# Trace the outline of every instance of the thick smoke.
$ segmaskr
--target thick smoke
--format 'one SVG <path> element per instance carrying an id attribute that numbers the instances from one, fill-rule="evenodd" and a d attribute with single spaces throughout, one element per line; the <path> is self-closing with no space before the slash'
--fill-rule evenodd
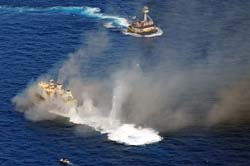
<path id="1" fill-rule="evenodd" d="M 51 105 L 45 102 L 41 102 L 37 103 L 37 98 L 36 93 L 39 92 L 37 86 L 33 84 L 29 86 L 28 87 L 28 88 L 23 92 L 12 99 L 12 102 L 14 102 L 16 106 L 18 111 L 23 112 L 24 112 L 26 118 L 35 121 L 48 120 L 52 120 L 56 118 L 56 116 L 52 114 L 51 114 L 47 111 L 51 109 Z"/>
<path id="2" fill-rule="evenodd" d="M 222 122 L 238 123 L 241 122 L 250 121 L 250 82 L 249 78 L 244 80 L 240 81 L 232 85 L 233 86 L 224 90 L 220 93 L 218 101 L 213 107 L 208 116 L 208 123 L 210 124 L 214 124 Z"/>
<path id="3" fill-rule="evenodd" d="M 97 97 L 101 102 L 96 104 L 108 105 L 105 102 L 105 88 L 101 88 L 105 83 L 87 82 L 83 82 L 82 74 L 81 74 L 84 66 L 87 65 L 91 57 L 95 57 L 99 55 L 107 48 L 109 44 L 107 36 L 102 30 L 98 34 L 94 34 L 90 33 L 86 38 L 87 42 L 82 45 L 76 52 L 69 54 L 69 60 L 66 61 L 59 70 L 55 69 L 53 70 L 58 70 L 58 77 L 56 81 L 64 84 L 64 88 L 66 89 L 70 88 L 73 92 L 74 96 L 79 100 L 79 104 L 83 104 L 83 100 L 90 98 L 96 99 Z M 63 107 L 65 106 L 59 101 L 47 102 L 41 102 L 37 95 L 40 91 L 37 85 L 40 80 L 47 81 L 55 78 L 49 74 L 44 75 L 40 76 L 37 80 L 30 83 L 24 91 L 16 96 L 11 100 L 15 103 L 17 110 L 25 113 L 25 117 L 34 121 L 49 120 L 55 119 L 57 117 L 48 111 L 68 109 Z M 98 98 L 103 98 L 103 100 L 101 100 Z M 104 94 L 102 95 L 96 95 L 98 94 Z M 92 37 L 97 36 L 99 37 Z"/>
<path id="4" fill-rule="evenodd" d="M 59 70 L 57 79 L 71 89 L 79 104 L 78 109 L 80 116 L 84 117 L 94 112 L 98 115 L 109 116 L 120 119 L 125 123 L 131 123 L 147 127 L 152 127 L 163 132 L 174 130 L 189 126 L 198 125 L 212 125 L 223 122 L 237 123 L 243 119 L 249 120 L 250 98 L 250 81 L 244 77 L 249 75 L 249 51 L 249 44 L 243 40 L 245 32 L 241 29 L 232 35 L 224 34 L 223 30 L 230 22 L 234 13 L 226 10 L 225 14 L 226 20 L 218 18 L 216 24 L 208 25 L 201 20 L 205 20 L 206 15 L 192 14 L 192 24 L 189 22 L 185 24 L 186 18 L 170 18 L 170 16 L 162 14 L 162 22 L 166 21 L 164 18 L 168 19 L 169 23 L 177 26 L 180 33 L 175 35 L 179 42 L 175 43 L 177 47 L 170 46 L 166 46 L 167 39 L 164 38 L 155 45 L 148 47 L 146 42 L 141 45 L 137 43 L 143 50 L 140 54 L 153 57 L 156 54 L 160 61 L 150 68 L 139 67 L 147 65 L 143 58 L 141 61 L 132 59 L 130 63 L 112 69 L 108 78 L 96 80 L 89 80 L 84 77 L 84 72 L 83 68 L 89 63 L 92 57 L 101 56 L 104 51 L 108 50 L 110 46 L 109 38 L 107 34 L 102 32 L 99 34 L 90 35 L 80 49 L 74 53 L 70 54 L 69 58 Z M 46 112 L 51 106 L 44 104 L 34 104 L 34 93 L 36 90 L 34 86 L 28 86 L 24 93 L 16 96 L 13 100 L 17 106 L 17 110 L 24 110 L 27 117 L 33 120 L 52 119 L 56 117 Z M 192 38 L 195 42 L 199 37 L 209 38 L 214 37 L 209 44 L 202 43 L 207 46 L 202 57 L 196 56 L 192 48 L 201 43 L 190 42 Z M 189 25 L 193 27 L 207 28 L 207 36 L 195 36 L 192 31 L 186 30 L 182 27 Z M 200 5 L 199 3 L 193 3 L 189 5 L 182 5 L 186 8 L 190 8 L 190 11 Z M 61 107 L 56 102 L 56 108 Z M 179 11 L 169 11 L 175 13 Z M 215 19 L 211 15 L 211 20 Z M 212 34 L 208 33 L 212 30 Z"/>
<path id="5" fill-rule="evenodd" d="M 60 69 L 59 72 L 58 77 L 58 81 L 63 82 L 76 78 L 80 79 L 82 75 L 81 72 L 83 66 L 88 64 L 87 63 L 91 57 L 99 56 L 105 49 L 109 47 L 109 40 L 106 33 L 102 31 L 98 32 L 100 33 L 91 33 L 87 35 L 85 40 L 86 42 L 75 52 L 69 55 L 69 60 L 66 61 Z"/>

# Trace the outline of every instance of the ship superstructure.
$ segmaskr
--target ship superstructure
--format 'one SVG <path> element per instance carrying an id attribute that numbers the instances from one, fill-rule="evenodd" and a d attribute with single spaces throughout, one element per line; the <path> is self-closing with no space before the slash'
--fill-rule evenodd
<path id="1" fill-rule="evenodd" d="M 67 90 L 63 89 L 63 87 L 61 83 L 55 83 L 54 80 L 50 80 L 49 82 L 44 81 L 40 81 L 38 84 L 39 88 L 39 92 L 38 95 L 40 99 L 45 100 L 57 99 L 62 101 L 67 104 L 77 105 L 77 101 L 73 96 L 70 90 Z"/>

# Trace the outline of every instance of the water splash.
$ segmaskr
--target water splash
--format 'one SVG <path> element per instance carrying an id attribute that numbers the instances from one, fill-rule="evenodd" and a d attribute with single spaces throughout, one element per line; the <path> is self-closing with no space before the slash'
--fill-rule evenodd
<path id="1" fill-rule="evenodd" d="M 123 143 L 129 145 L 133 145 L 135 146 L 149 144 L 161 141 L 162 139 L 158 132 L 150 128 L 147 128 L 137 127 L 133 124 L 123 124 L 115 130 L 108 134 L 108 139 L 119 143 Z"/>
<path id="2" fill-rule="evenodd" d="M 120 122 L 120 114 L 122 110 L 122 106 L 128 95 L 130 91 L 127 84 L 123 83 L 125 82 L 120 80 L 115 82 L 113 93 L 112 102 L 112 108 L 109 117 L 102 116 L 97 112 L 103 112 L 93 106 L 93 101 L 89 98 L 85 100 L 83 105 L 73 116 L 72 113 L 69 117 L 71 122 L 78 124 L 84 124 L 94 128 L 96 130 L 107 134 L 109 140 L 128 145 L 142 145 L 154 143 L 161 141 L 162 139 L 158 132 L 150 128 L 135 127 L 135 124 L 124 124 Z M 88 112 L 88 115 L 85 114 L 86 110 L 92 113 L 91 116 Z M 81 112 L 83 116 L 78 116 L 77 112 Z M 87 102 L 89 104 L 84 104 Z"/>
<path id="3" fill-rule="evenodd" d="M 112 108 L 110 112 L 110 123 L 112 124 L 114 120 L 118 118 L 118 115 L 121 110 L 122 105 L 124 100 L 125 90 L 124 92 L 124 87 L 123 87 L 120 85 L 119 85 L 114 88 L 114 90 L 112 100 Z"/>
<path id="4" fill-rule="evenodd" d="M 69 115 L 70 122 L 77 124 L 87 125 L 93 128 L 103 134 L 107 134 L 107 136 L 109 140 L 128 145 L 138 146 L 143 145 L 155 143 L 160 141 L 163 139 L 159 134 L 158 132 L 150 128 L 143 128 L 139 126 L 137 128 L 135 124 L 125 124 L 121 123 L 118 119 L 113 119 L 111 124 L 109 121 L 111 119 L 108 117 L 104 117 L 97 114 L 92 114 L 91 116 L 87 116 L 83 117 L 76 113 Z"/>
<path id="5" fill-rule="evenodd" d="M 87 95 L 84 95 L 83 102 L 80 106 L 73 106 L 56 99 L 47 100 L 41 101 L 33 95 L 38 93 L 37 89 L 29 89 L 29 91 L 32 91 L 32 96 L 28 96 L 24 98 L 20 97 L 16 101 L 18 107 L 18 102 L 27 101 L 27 111 L 23 112 L 26 114 L 29 113 L 32 118 L 36 117 L 35 121 L 36 120 L 45 120 L 49 119 L 52 120 L 57 117 L 61 117 L 68 118 L 70 122 L 75 124 L 86 125 L 103 134 L 106 134 L 109 140 L 128 145 L 136 145 L 134 146 L 149 144 L 158 142 L 162 140 L 162 138 L 157 131 L 150 128 L 144 128 L 131 124 L 122 123 L 119 115 L 122 110 L 122 106 L 127 96 L 128 88 L 119 82 L 115 87 L 113 91 L 113 96 L 116 96 L 111 99 L 112 107 L 108 115 L 103 114 L 105 108 L 95 106 L 92 98 Z M 41 117 L 41 113 L 46 113 L 46 114 Z"/>

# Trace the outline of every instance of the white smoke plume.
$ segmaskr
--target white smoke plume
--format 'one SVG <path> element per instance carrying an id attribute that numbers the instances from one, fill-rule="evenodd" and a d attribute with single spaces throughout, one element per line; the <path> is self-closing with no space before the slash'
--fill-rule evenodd
<path id="1" fill-rule="evenodd" d="M 70 57 L 59 70 L 58 80 L 66 84 L 72 91 L 79 103 L 78 109 L 80 115 L 86 116 L 86 112 L 94 111 L 103 116 L 109 116 L 120 119 L 124 122 L 153 127 L 163 132 L 177 129 L 193 125 L 205 125 L 204 121 L 208 122 L 212 124 L 238 117 L 238 109 L 244 110 L 249 108 L 247 103 L 249 91 L 247 83 L 240 83 L 235 87 L 219 96 L 218 93 L 222 87 L 238 81 L 230 78 L 228 74 L 219 68 L 215 62 L 208 65 L 199 64 L 186 70 L 181 70 L 168 64 L 164 64 L 164 59 L 158 66 L 168 65 L 168 72 L 157 69 L 149 72 L 146 72 L 141 69 L 139 64 L 126 65 L 112 72 L 109 78 L 100 80 L 87 80 L 82 78 L 82 67 L 87 64 L 90 57 L 99 55 L 109 47 L 107 34 L 103 33 L 96 38 L 90 37 L 85 45 L 74 53 L 70 54 Z M 55 115 L 48 113 L 48 109 L 55 109 L 50 105 L 42 103 L 38 104 L 34 104 L 34 97 L 37 90 L 36 87 L 37 82 L 31 85 L 21 94 L 16 96 L 13 100 L 16 105 L 18 110 L 25 110 L 26 117 L 33 120 L 54 119 Z M 221 74 L 218 77 L 213 74 L 214 69 L 220 70 Z M 51 105 L 61 108 L 59 103 Z M 232 78 L 241 80 L 237 75 Z M 102 42 L 95 42 L 101 37 Z M 235 103 L 233 107 L 229 105 Z M 228 80 L 229 84 L 225 84 Z M 212 56 L 209 58 L 216 58 Z"/>
<path id="2" fill-rule="evenodd" d="M 69 60 L 67 60 L 59 70 L 55 69 L 58 70 L 58 77 L 55 81 L 59 82 L 64 84 L 64 88 L 67 89 L 71 87 L 74 94 L 79 100 L 81 105 L 85 94 L 89 93 L 90 94 L 97 96 L 95 93 L 99 92 L 98 86 L 102 84 L 98 84 L 93 83 L 94 86 L 89 86 L 89 84 L 83 83 L 81 75 L 81 71 L 85 64 L 87 64 L 90 58 L 97 56 L 103 51 L 107 48 L 109 42 L 107 36 L 105 32 L 101 32 L 97 34 L 89 34 L 86 38 L 87 42 L 82 45 L 77 51 L 69 55 Z M 50 79 L 55 79 L 49 74 L 45 74 L 38 78 L 37 80 L 30 83 L 24 91 L 16 96 L 12 100 L 16 106 L 18 111 L 24 112 L 27 118 L 35 121 L 56 119 L 56 116 L 48 112 L 54 109 L 63 109 L 63 104 L 57 101 L 53 101 L 52 103 L 40 102 L 37 96 L 39 93 L 38 82 L 42 80 L 48 81 Z M 79 91 L 82 92 L 84 93 L 79 93 Z M 92 37 L 97 36 L 99 37 Z"/>
<path id="3" fill-rule="evenodd" d="M 63 82 L 69 80 L 73 80 L 73 78 L 79 78 L 83 75 L 81 75 L 81 70 L 84 65 L 87 65 L 88 60 L 92 57 L 99 56 L 105 49 L 109 47 L 109 40 L 106 33 L 101 31 L 102 32 L 96 33 L 91 33 L 87 35 L 85 40 L 86 42 L 82 44 L 82 46 L 75 52 L 69 55 L 69 60 L 67 60 L 59 70 L 58 77 L 58 81 Z"/>
<path id="4" fill-rule="evenodd" d="M 153 59 L 155 55 L 160 55 L 159 62 L 152 67 L 144 69 L 144 58 L 140 61 L 132 59 L 129 64 L 116 66 L 105 79 L 89 79 L 84 77 L 84 72 L 83 68 L 89 63 L 92 57 L 101 56 L 104 51 L 109 49 L 110 45 L 109 38 L 107 34 L 103 32 L 99 34 L 90 34 L 81 48 L 77 51 L 69 55 L 69 60 L 67 60 L 59 70 L 57 80 L 63 83 L 67 88 L 71 89 L 73 94 L 79 103 L 77 109 L 80 117 L 74 117 L 71 121 L 93 126 L 97 129 L 101 128 L 107 131 L 114 130 L 110 128 L 109 119 L 115 120 L 119 119 L 120 123 L 128 123 L 138 125 L 145 127 L 150 127 L 162 132 L 166 132 L 194 125 L 213 125 L 222 122 L 237 123 L 244 119 L 249 119 L 249 103 L 250 85 L 248 79 L 244 78 L 249 75 L 249 44 L 243 41 L 244 32 L 240 31 L 231 36 L 221 35 L 220 29 L 224 26 L 223 20 L 218 20 L 222 22 L 218 27 L 208 26 L 207 28 L 217 35 L 210 47 L 206 49 L 205 55 L 200 59 L 195 59 L 190 48 L 194 47 L 195 43 L 190 42 L 188 37 L 189 33 L 178 36 L 181 40 L 176 43 L 182 46 L 182 50 L 176 50 L 166 45 L 167 39 L 164 38 L 156 44 L 152 44 L 148 48 L 146 42 L 142 44 L 136 43 L 141 48 L 142 52 L 137 54 L 146 55 Z M 35 120 L 52 119 L 56 117 L 45 110 L 54 109 L 51 105 L 41 104 L 33 104 L 36 81 L 33 86 L 28 86 L 24 93 L 16 96 L 13 100 L 17 107 L 17 110 L 24 110 L 26 117 Z M 202 24 L 203 16 L 195 15 L 194 24 Z M 181 18 L 173 20 L 166 14 L 168 21 L 185 21 L 186 19 Z M 230 20 L 233 13 L 224 13 L 227 17 L 225 25 Z M 196 4 L 191 4 L 184 7 L 195 8 Z M 56 109 L 61 108 L 60 104 L 56 103 Z M 111 133 L 110 137 L 115 140 L 116 138 Z M 112 133 L 119 133 L 120 129 Z M 161 19 L 166 19 L 163 14 Z M 124 128 L 131 128 L 131 125 Z M 235 44 L 233 48 L 229 47 Z"/>
<path id="5" fill-rule="evenodd" d="M 238 82 L 237 82 L 230 87 L 221 91 L 219 95 L 219 99 L 218 101 L 213 107 L 208 116 L 208 124 L 216 124 L 222 122 L 236 123 L 243 122 L 249 122 L 250 120 L 250 83 L 249 79 L 245 79 Z"/>

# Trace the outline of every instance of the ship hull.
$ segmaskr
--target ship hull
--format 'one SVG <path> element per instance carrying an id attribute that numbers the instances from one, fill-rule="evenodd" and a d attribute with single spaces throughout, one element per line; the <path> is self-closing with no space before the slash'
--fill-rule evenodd
<path id="1" fill-rule="evenodd" d="M 158 30 L 157 29 L 154 25 L 154 27 L 140 28 L 133 27 L 131 24 L 129 27 L 128 25 L 128 31 L 132 33 L 143 35 L 148 35 L 152 34 L 157 33 Z"/>

